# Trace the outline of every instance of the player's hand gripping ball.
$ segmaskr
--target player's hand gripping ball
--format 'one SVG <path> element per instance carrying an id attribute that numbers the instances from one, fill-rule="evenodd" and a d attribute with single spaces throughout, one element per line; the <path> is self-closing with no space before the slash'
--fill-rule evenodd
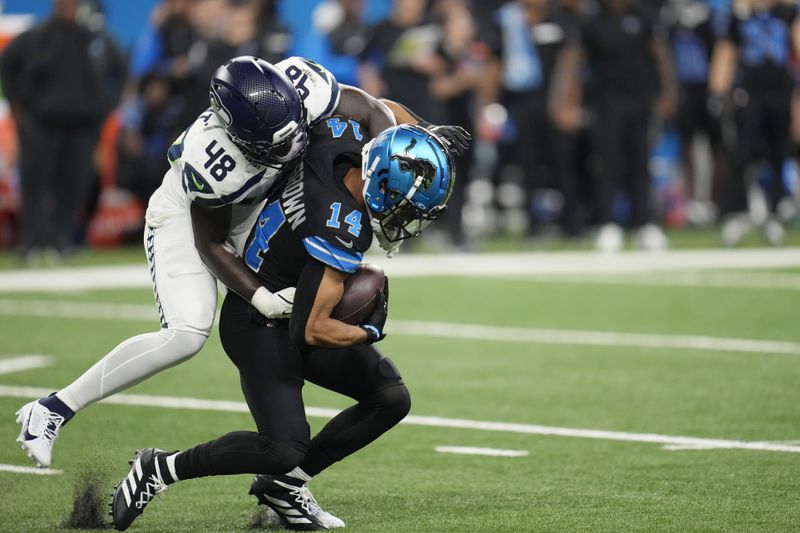
<path id="1" fill-rule="evenodd" d="M 356 272 L 348 277 L 344 283 L 344 292 L 340 301 L 331 313 L 331 317 L 351 325 L 359 325 L 372 314 L 375 308 L 379 291 L 383 289 L 386 277 L 382 268 L 376 265 L 366 263 L 359 266 Z"/>

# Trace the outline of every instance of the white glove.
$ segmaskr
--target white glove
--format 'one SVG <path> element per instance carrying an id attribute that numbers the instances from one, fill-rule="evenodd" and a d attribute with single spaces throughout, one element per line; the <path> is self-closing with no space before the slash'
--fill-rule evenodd
<path id="1" fill-rule="evenodd" d="M 291 287 L 272 293 L 262 286 L 256 291 L 251 300 L 251 304 L 263 315 L 267 318 L 276 319 L 285 318 L 289 318 L 292 312 L 295 293 L 295 288 Z"/>

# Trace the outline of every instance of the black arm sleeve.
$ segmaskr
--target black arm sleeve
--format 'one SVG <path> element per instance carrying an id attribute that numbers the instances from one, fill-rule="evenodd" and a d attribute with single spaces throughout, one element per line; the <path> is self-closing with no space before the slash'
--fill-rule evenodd
<path id="1" fill-rule="evenodd" d="M 318 289 L 322 281 L 325 270 L 325 265 L 318 261 L 311 259 L 305 265 L 297 282 L 294 302 L 289 327 L 292 341 L 299 350 L 303 351 L 313 347 L 308 346 L 305 340 L 306 325 L 315 301 Z"/>

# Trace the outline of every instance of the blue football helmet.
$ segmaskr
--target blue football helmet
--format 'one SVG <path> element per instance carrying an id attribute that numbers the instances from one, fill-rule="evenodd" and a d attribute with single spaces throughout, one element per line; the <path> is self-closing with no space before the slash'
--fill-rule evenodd
<path id="1" fill-rule="evenodd" d="M 209 91 L 212 109 L 223 123 L 228 134 L 236 145 L 251 159 L 261 164 L 280 164 L 302 156 L 308 142 L 308 130 L 305 107 L 299 94 L 288 78 L 277 68 L 264 60 L 249 56 L 232 58 L 216 70 L 211 80 Z"/>
<path id="2" fill-rule="evenodd" d="M 455 181 L 455 168 L 448 152 L 441 140 L 420 126 L 406 124 L 387 129 L 366 145 L 362 153 L 363 196 L 369 212 L 372 227 L 382 246 L 385 250 L 396 249 L 392 244 L 419 235 L 425 227 L 442 214 L 452 193 Z"/>

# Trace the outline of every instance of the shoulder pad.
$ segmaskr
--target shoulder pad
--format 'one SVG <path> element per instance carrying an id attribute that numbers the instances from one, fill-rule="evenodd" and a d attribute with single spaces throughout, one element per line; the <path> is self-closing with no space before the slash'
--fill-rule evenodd
<path id="1" fill-rule="evenodd" d="M 265 175 L 265 169 L 254 166 L 247 160 L 239 149 L 230 139 L 214 114 L 209 118 L 204 113 L 181 138 L 180 162 L 183 176 L 183 187 L 191 201 L 209 207 L 216 207 L 236 203 L 248 194 L 250 189 L 259 183 Z M 169 157 L 177 156 L 177 150 L 173 150 Z"/>
<path id="2" fill-rule="evenodd" d="M 308 123 L 313 126 L 321 120 L 328 117 L 337 108 L 340 94 L 339 85 L 333 74 L 320 65 L 308 59 L 295 56 L 279 62 L 275 66 L 285 73 L 298 91 L 306 108 Z"/>

